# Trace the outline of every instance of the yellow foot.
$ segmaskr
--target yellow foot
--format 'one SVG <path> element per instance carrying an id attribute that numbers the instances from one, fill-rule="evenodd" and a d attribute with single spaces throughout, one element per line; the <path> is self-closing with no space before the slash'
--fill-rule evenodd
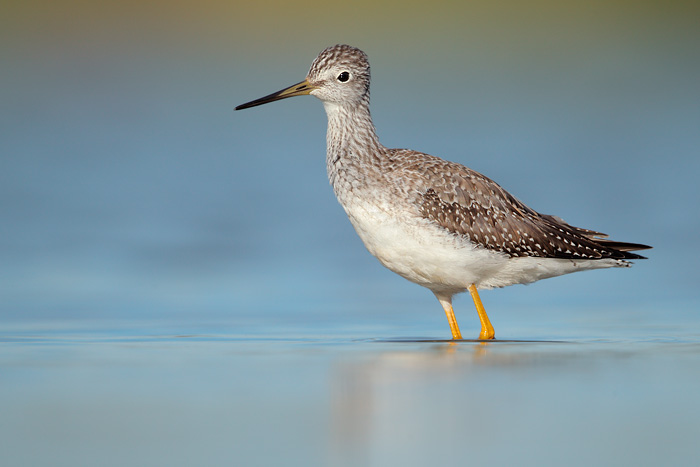
<path id="1" fill-rule="evenodd" d="M 471 284 L 468 289 L 471 295 L 477 310 L 481 323 L 481 331 L 479 335 L 479 340 L 489 340 L 495 338 L 495 332 L 493 326 L 492 326 L 484 308 L 475 285 Z"/>
<path id="2" fill-rule="evenodd" d="M 451 302 L 451 296 L 439 296 L 436 294 L 437 297 L 443 307 L 446 314 L 451 331 L 453 340 L 461 340 L 462 338 L 454 313 Z"/>

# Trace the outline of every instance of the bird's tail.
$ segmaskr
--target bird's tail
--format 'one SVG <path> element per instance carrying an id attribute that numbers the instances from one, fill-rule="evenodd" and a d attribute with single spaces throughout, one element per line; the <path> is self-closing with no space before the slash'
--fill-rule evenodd
<path id="1" fill-rule="evenodd" d="M 596 238 L 595 242 L 606 248 L 615 250 L 624 253 L 623 259 L 647 259 L 646 257 L 633 253 L 628 253 L 631 251 L 643 250 L 653 248 L 650 246 L 636 243 L 624 242 Z"/>

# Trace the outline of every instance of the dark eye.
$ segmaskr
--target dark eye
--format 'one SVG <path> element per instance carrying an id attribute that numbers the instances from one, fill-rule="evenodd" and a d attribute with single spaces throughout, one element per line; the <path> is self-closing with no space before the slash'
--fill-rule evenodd
<path id="1" fill-rule="evenodd" d="M 345 71 L 341 73 L 340 73 L 337 78 L 339 82 L 346 82 L 349 80 L 350 76 L 349 72 Z"/>

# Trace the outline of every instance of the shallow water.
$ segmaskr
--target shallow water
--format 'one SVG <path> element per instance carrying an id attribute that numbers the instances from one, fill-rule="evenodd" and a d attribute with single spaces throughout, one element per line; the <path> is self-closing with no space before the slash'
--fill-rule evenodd
<path id="1" fill-rule="evenodd" d="M 485 343 L 444 341 L 435 336 L 409 338 L 390 334 L 383 338 L 353 328 L 350 332 L 308 327 L 306 333 L 273 325 L 265 334 L 243 327 L 203 326 L 142 323 L 137 328 L 122 322 L 101 327 L 92 322 L 56 330 L 50 323 L 16 326 L 0 337 L 0 396 L 2 411 L 0 430 L 4 465 L 427 465 L 439 462 L 535 465 L 686 465 L 700 455 L 697 439 L 700 432 L 700 336 L 682 332 L 684 322 L 672 323 L 672 334 L 640 337 L 628 331 L 618 338 L 558 338 L 554 333 L 529 340 L 508 340 Z"/>

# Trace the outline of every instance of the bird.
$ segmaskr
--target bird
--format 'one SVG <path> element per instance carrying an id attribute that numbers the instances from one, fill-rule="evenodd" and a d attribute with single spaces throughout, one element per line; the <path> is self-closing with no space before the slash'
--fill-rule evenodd
<path id="1" fill-rule="evenodd" d="M 461 340 L 462 336 L 452 306 L 453 296 L 469 290 L 482 326 L 477 340 L 487 341 L 495 338 L 495 332 L 477 291 L 533 282 L 578 271 L 602 268 L 631 266 L 630 260 L 647 259 L 631 251 L 652 248 L 647 245 L 609 240 L 603 233 L 570 225 L 557 216 L 541 214 L 526 205 L 489 178 L 463 165 L 410 149 L 390 149 L 380 143 L 370 113 L 370 68 L 368 56 L 357 48 L 342 43 L 323 49 L 313 62 L 304 81 L 234 108 L 240 110 L 295 96 L 311 95 L 322 101 L 328 119 L 326 164 L 329 181 L 339 202 L 368 251 L 384 266 L 408 280 L 431 290 L 441 305 L 447 317 L 453 340 Z"/>

